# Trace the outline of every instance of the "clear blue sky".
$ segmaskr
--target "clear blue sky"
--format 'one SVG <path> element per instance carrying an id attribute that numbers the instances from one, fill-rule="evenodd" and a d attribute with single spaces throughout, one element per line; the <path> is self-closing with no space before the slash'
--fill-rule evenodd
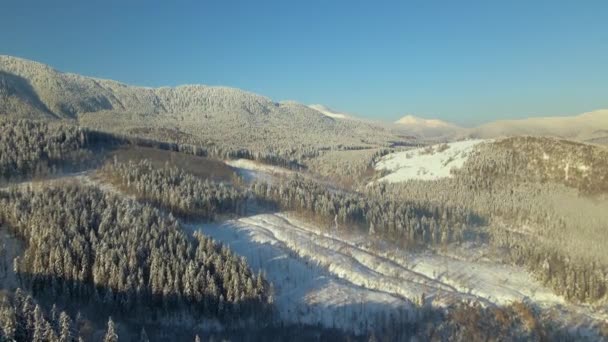
<path id="1" fill-rule="evenodd" d="M 294 100 L 308 104 L 320 103 L 365 117 L 392 121 L 406 114 L 439 118 L 463 124 L 473 124 L 497 119 L 542 115 L 566 115 L 608 107 L 608 1 L 346 1 L 228 0 L 183 2 L 175 1 L 53 1 L 3 0 L 0 9 L 0 53 L 41 61 L 61 70 L 117 80 L 136 85 L 157 86 L 199 83 L 237 87 L 268 96 L 275 100 Z"/>

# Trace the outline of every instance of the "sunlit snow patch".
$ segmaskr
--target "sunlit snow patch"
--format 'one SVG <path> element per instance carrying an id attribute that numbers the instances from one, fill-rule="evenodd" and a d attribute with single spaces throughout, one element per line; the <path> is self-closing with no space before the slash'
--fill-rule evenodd
<path id="1" fill-rule="evenodd" d="M 392 183 L 397 182 L 402 182 L 408 180 L 434 180 L 451 176 L 450 170 L 454 168 L 461 168 L 477 144 L 491 140 L 477 139 L 423 147 L 401 152 L 393 153 L 384 157 L 376 164 L 375 169 L 378 171 L 387 171 L 390 173 L 378 180 Z"/>

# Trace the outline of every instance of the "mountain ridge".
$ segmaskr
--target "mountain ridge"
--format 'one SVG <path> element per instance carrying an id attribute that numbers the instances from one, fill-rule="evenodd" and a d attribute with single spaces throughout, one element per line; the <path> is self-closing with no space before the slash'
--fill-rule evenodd
<path id="1" fill-rule="evenodd" d="M 528 135 L 533 136 L 553 136 L 561 138 L 590 142 L 600 142 L 604 141 L 608 142 L 608 109 L 600 109 L 571 116 L 550 116 L 508 120 L 500 120 L 488 123 L 466 130 L 464 136 L 472 138 L 492 138 L 499 137 Z"/>
<path id="2" fill-rule="evenodd" d="M 393 142 L 406 140 L 388 128 L 369 122 L 332 118 L 306 105 L 291 101 L 276 102 L 267 97 L 239 89 L 223 86 L 189 85 L 156 88 L 133 86 L 116 81 L 62 72 L 44 64 L 8 56 L 0 56 L 0 113 L 13 117 L 71 120 L 95 129 L 124 134 L 132 134 L 149 138 L 175 140 L 179 142 L 227 146 L 294 156 L 317 153 L 324 149 L 354 149 L 390 146 Z"/>
<path id="3" fill-rule="evenodd" d="M 437 119 L 427 119 L 409 114 L 394 122 L 394 125 L 411 134 L 420 138 L 429 139 L 434 139 L 447 138 L 451 136 L 462 129 L 462 128 L 452 123 Z"/>

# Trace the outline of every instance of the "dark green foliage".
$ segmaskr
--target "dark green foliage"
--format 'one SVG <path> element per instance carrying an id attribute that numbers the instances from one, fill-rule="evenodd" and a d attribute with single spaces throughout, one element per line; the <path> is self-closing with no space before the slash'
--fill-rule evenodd
<path id="1" fill-rule="evenodd" d="M 138 199 L 169 210 L 175 214 L 183 217 L 211 219 L 218 215 L 228 213 L 237 214 L 243 212 L 247 197 L 245 193 L 223 183 L 217 183 L 201 179 L 174 167 L 154 168 L 149 161 L 144 160 L 137 163 L 120 163 L 115 161 L 104 166 L 102 170 L 102 175 L 111 182 L 129 193 L 135 194 Z"/>
<path id="2" fill-rule="evenodd" d="M 97 303 L 108 309 L 119 309 L 121 313 L 136 310 L 142 319 L 153 313 L 176 309 L 186 310 L 196 315 L 224 318 L 237 318 L 267 311 L 266 283 L 252 274 L 244 260 L 199 233 L 194 233 L 194 239 L 187 237 L 175 219 L 162 216 L 156 209 L 104 193 L 96 188 L 71 185 L 48 187 L 38 191 L 13 189 L 0 196 L 0 217 L 28 246 L 22 258 L 15 263 L 16 270 L 24 285 L 32 289 L 34 294 L 45 294 L 80 301 Z"/>
<path id="3" fill-rule="evenodd" d="M 450 207 L 439 204 L 423 204 L 412 201 L 395 201 L 385 198 L 383 188 L 378 188 L 378 191 L 367 195 L 343 192 L 330 189 L 316 182 L 298 177 L 274 184 L 258 183 L 253 185 L 253 192 L 259 198 L 278 203 L 282 209 L 310 212 L 317 216 L 330 220 L 335 224 L 342 224 L 351 229 L 357 228 L 367 233 L 385 238 L 410 244 L 423 244 L 438 245 L 450 242 L 463 240 L 467 227 L 476 225 L 478 220 L 472 213 L 459 206 Z"/>
<path id="4" fill-rule="evenodd" d="M 47 313 L 31 296 L 24 293 L 21 289 L 17 289 L 13 295 L 3 295 L 0 301 L 0 340 L 5 341 L 16 341 L 20 342 L 35 341 L 43 341 L 74 342 L 78 337 L 77 330 L 70 317 L 65 311 L 55 315 Z"/>
<path id="5" fill-rule="evenodd" d="M 89 145 L 87 130 L 73 126 L 22 120 L 0 120 L 0 179 L 18 179 L 30 176 L 44 175 L 53 173 L 63 166 L 76 163 L 91 156 L 89 151 L 80 150 Z"/>

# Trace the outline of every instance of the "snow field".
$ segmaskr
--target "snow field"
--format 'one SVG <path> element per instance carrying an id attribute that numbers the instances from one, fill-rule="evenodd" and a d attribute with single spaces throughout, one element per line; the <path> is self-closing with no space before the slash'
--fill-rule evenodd
<path id="1" fill-rule="evenodd" d="M 386 155 L 376 164 L 375 169 L 378 171 L 387 171 L 390 173 L 377 181 L 385 181 L 390 183 L 401 182 L 409 180 L 434 180 L 451 176 L 450 170 L 453 168 L 457 169 L 461 167 L 473 151 L 476 145 L 492 140 L 476 139 L 478 140 L 469 140 L 418 148 L 406 151 L 398 152 Z"/>
<path id="2" fill-rule="evenodd" d="M 298 256 L 296 251 L 287 246 L 286 241 L 276 236 L 274 228 L 266 229 L 258 224 L 251 224 L 260 216 L 256 216 L 250 220 L 246 219 L 226 222 L 222 224 L 206 224 L 198 226 L 191 226 L 192 229 L 200 229 L 205 234 L 227 245 L 236 253 L 246 258 L 250 266 L 255 272 L 262 271 L 268 280 L 273 283 L 275 292 L 274 299 L 280 317 L 284 322 L 315 324 L 361 333 L 370 329 L 382 327 L 381 319 L 391 315 L 405 321 L 409 321 L 414 319 L 409 301 L 386 292 L 372 290 L 336 276 L 326 269 L 320 267 L 314 259 Z M 271 217 L 274 215 L 258 215 Z"/>
<path id="3" fill-rule="evenodd" d="M 589 322 L 598 319 L 605 319 L 605 314 L 595 312 L 587 307 L 570 304 L 534 279 L 522 268 L 478 259 L 475 251 L 471 251 L 471 257 L 441 255 L 430 252 L 415 253 L 387 247 L 379 250 L 371 247 L 370 237 L 340 237 L 336 234 L 318 232 L 316 228 L 282 213 L 256 215 L 218 224 L 208 224 L 191 227 L 229 246 L 234 252 L 245 257 L 255 271 L 262 270 L 275 287 L 275 299 L 281 318 L 287 321 L 317 324 L 344 329 L 354 329 L 358 332 L 377 323 L 379 313 L 398 315 L 402 318 L 411 319 L 417 314 L 412 302 L 423 296 L 436 307 L 444 307 L 456 302 L 469 299 L 477 300 L 486 305 L 505 305 L 515 301 L 523 300 L 532 302 L 555 314 L 560 321 Z M 466 255 L 466 250 L 459 253 Z"/>

